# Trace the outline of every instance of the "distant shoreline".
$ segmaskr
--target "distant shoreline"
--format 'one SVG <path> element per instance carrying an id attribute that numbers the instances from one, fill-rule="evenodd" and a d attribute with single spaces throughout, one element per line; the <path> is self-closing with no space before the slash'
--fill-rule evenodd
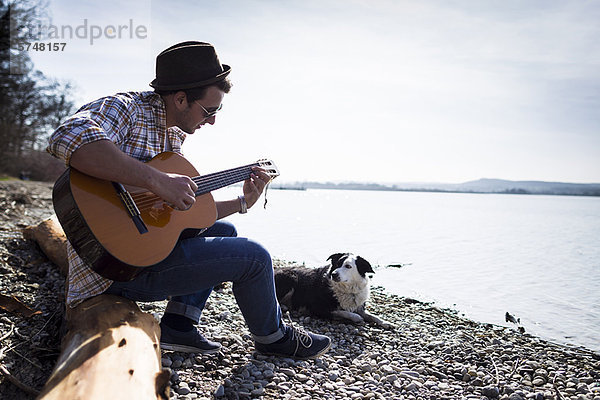
<path id="1" fill-rule="evenodd" d="M 600 184 L 582 184 L 533 181 L 522 182 L 499 180 L 485 180 L 481 180 L 459 184 L 404 184 L 386 185 L 375 183 L 332 183 L 306 182 L 284 183 L 270 186 L 274 190 L 301 190 L 312 189 L 345 190 L 386 191 L 409 192 L 444 193 L 487 194 L 546 195 L 600 197 Z"/>

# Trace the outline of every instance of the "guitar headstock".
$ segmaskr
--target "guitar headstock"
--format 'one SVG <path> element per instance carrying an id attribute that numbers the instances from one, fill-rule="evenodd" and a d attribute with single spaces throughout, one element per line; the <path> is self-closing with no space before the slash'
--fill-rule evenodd
<path id="1" fill-rule="evenodd" d="M 276 177 L 280 175 L 279 171 L 274 162 L 270 160 L 265 159 L 261 159 L 257 161 L 258 166 L 264 169 L 267 174 L 273 179 Z"/>

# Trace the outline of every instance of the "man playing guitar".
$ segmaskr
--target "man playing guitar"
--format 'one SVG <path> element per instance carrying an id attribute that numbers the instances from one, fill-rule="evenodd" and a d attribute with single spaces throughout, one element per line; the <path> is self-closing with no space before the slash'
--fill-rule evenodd
<path id="1" fill-rule="evenodd" d="M 221 219 L 237 212 L 244 213 L 256 203 L 271 177 L 263 168 L 253 166 L 243 184 L 243 194 L 235 199 L 213 203 L 217 222 L 191 237 L 179 239 L 166 258 L 144 268 L 129 281 L 114 281 L 92 267 L 82 245 L 70 237 L 68 248 L 69 267 L 67 305 L 73 308 L 90 297 L 105 293 L 120 295 L 135 301 L 155 301 L 169 299 L 161 324 L 161 347 L 168 350 L 203 353 L 217 352 L 222 346 L 203 337 L 195 326 L 213 287 L 225 281 L 232 281 L 236 300 L 255 342 L 255 349 L 261 353 L 304 359 L 315 358 L 329 350 L 331 339 L 283 323 L 280 308 L 275 295 L 271 257 L 261 245 L 249 239 L 238 237 L 235 227 Z M 141 188 L 163 200 L 171 212 L 183 215 L 195 207 L 198 187 L 197 182 L 185 173 L 169 172 L 154 167 L 151 160 L 165 151 L 181 153 L 181 146 L 187 134 L 192 134 L 206 124 L 214 124 L 224 96 L 232 88 L 228 77 L 231 67 L 221 64 L 212 45 L 201 42 L 183 42 L 166 49 L 156 57 L 156 78 L 151 82 L 154 92 L 128 92 L 102 98 L 84 106 L 60 125 L 50 138 L 48 151 L 62 160 L 79 175 L 127 186 Z M 73 180 L 70 187 L 76 190 Z"/>

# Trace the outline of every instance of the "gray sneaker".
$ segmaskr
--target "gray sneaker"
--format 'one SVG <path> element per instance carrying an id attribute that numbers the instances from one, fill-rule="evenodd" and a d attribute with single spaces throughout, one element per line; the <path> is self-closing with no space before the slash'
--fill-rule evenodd
<path id="1" fill-rule="evenodd" d="M 289 357 L 302 360 L 312 359 L 317 358 L 328 351 L 331 345 L 331 341 L 329 337 L 306 331 L 301 328 L 290 325 L 283 326 L 284 336 L 281 340 L 274 343 L 268 344 L 262 344 L 255 341 L 255 349 L 259 352 L 265 355 L 270 355 L 282 357 Z"/>
<path id="2" fill-rule="evenodd" d="M 160 343 L 161 349 L 181 352 L 192 353 L 212 354 L 218 352 L 222 345 L 219 343 L 207 340 L 195 327 L 192 330 L 185 332 L 178 331 L 162 323 L 160 324 L 161 332 L 161 336 Z"/>

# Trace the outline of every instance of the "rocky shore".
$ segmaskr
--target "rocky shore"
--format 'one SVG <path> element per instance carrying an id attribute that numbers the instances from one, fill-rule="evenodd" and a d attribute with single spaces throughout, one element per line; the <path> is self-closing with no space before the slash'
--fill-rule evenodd
<path id="1" fill-rule="evenodd" d="M 435 305 L 393 295 L 378 287 L 373 287 L 368 309 L 397 326 L 392 331 L 369 325 L 357 325 L 322 320 L 295 314 L 290 316 L 294 324 L 329 335 L 333 342 L 331 350 L 318 360 L 304 361 L 267 357 L 254 353 L 252 342 L 228 284 L 212 294 L 202 318 L 201 328 L 208 338 L 222 342 L 223 348 L 218 354 L 204 355 L 162 352 L 162 365 L 171 369 L 172 398 L 177 399 L 446 399 L 589 399 L 600 400 L 600 355 L 582 348 L 567 347 L 551 343 L 510 328 L 477 323 L 463 318 L 449 310 L 439 309 Z M 0 181 L 0 214 L 3 220 L 0 235 L 0 293 L 17 299 L 38 313 L 30 316 L 4 311 L 0 312 L 0 362 L 4 370 L 0 375 L 0 399 L 33 399 L 35 395 L 17 387 L 16 381 L 33 390 L 41 388 L 52 370 L 59 352 L 59 335 L 63 312 L 64 279 L 33 243 L 23 239 L 20 229 L 52 215 L 49 183 Z M 140 304 L 142 309 L 160 318 L 165 302 Z"/>

